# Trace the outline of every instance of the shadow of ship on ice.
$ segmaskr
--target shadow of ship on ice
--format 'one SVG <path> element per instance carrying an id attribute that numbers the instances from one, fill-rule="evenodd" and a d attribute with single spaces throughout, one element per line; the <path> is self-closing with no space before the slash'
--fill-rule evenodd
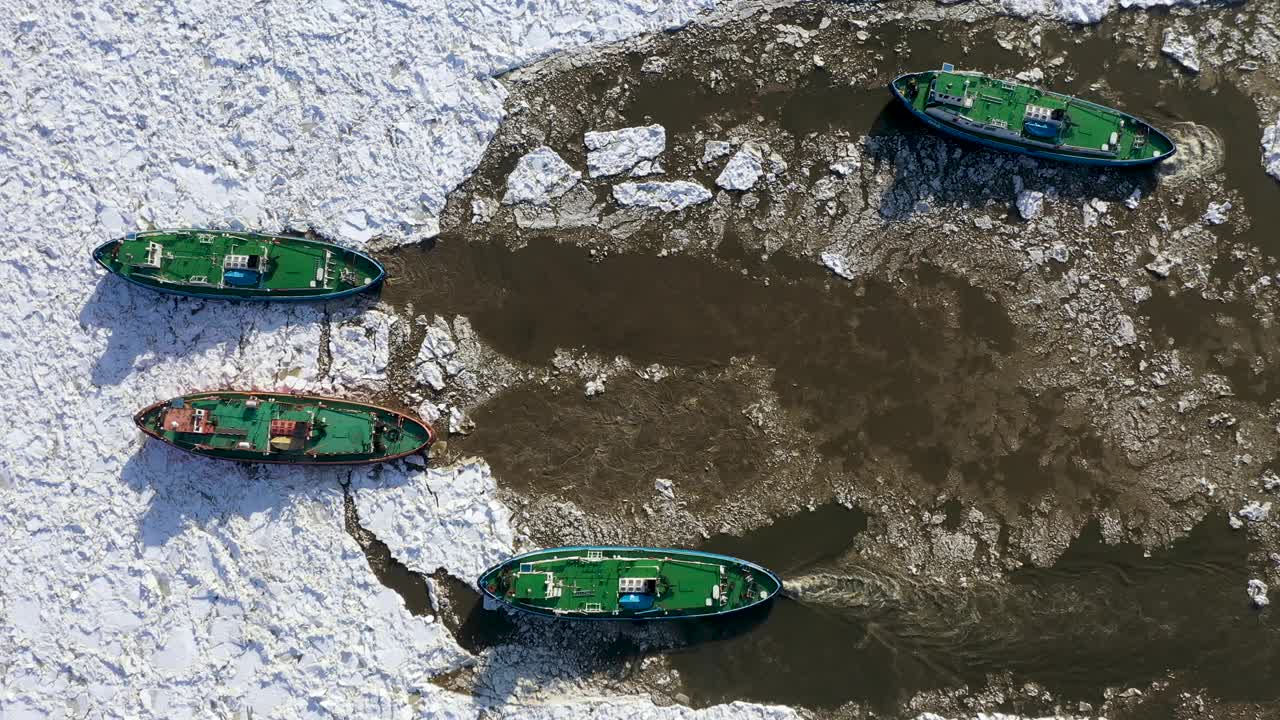
<path id="1" fill-rule="evenodd" d="M 234 538 L 252 537 L 261 529 L 265 544 L 281 541 L 271 533 L 315 522 L 331 521 L 344 534 L 344 485 L 357 473 L 374 473 L 380 487 L 391 487 L 411 481 L 412 468 L 403 460 L 375 466 L 332 467 L 248 464 L 193 455 L 137 433 L 141 444 L 124 465 L 119 478 L 139 497 L 146 497 L 147 506 L 138 519 L 138 535 L 144 547 L 162 547 L 191 527 L 214 537 L 234 557 L 241 549 L 226 528 L 237 519 L 249 525 L 235 529 Z M 289 515 L 307 514 L 295 522 L 287 522 Z M 315 515 L 318 508 L 327 514 L 332 508 L 332 518 Z M 419 456 L 412 466 L 421 464 Z"/>
<path id="2" fill-rule="evenodd" d="M 291 326 L 305 326 L 323 322 L 330 308 L 365 308 L 377 302 L 377 294 L 371 293 L 325 303 L 274 303 L 227 300 L 209 300 L 172 295 L 134 286 L 120 278 L 105 273 L 100 279 L 92 295 L 79 313 L 79 322 L 89 335 L 103 329 L 109 334 L 106 349 L 95 361 L 91 371 L 91 381 L 97 386 L 112 386 L 121 383 L 129 374 L 144 371 L 157 363 L 177 360 L 221 347 L 226 357 L 231 358 L 238 354 L 243 344 L 252 342 L 255 335 L 275 332 Z"/>
<path id="3" fill-rule="evenodd" d="M 465 612 L 460 625 L 451 629 L 460 646 L 483 658 L 471 677 L 476 697 L 488 706 L 506 704 L 527 688 L 594 678 L 606 682 L 624 680 L 639 674 L 644 658 L 656 654 L 680 653 L 689 648 L 725 641 L 750 633 L 768 618 L 775 600 L 725 617 L 661 622 L 609 622 L 560 620 L 522 613 L 502 607 L 485 610 L 477 592 L 471 591 L 472 605 Z"/>

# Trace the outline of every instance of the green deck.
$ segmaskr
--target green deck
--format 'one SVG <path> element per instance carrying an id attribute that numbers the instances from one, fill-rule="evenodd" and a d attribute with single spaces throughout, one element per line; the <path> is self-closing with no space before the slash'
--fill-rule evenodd
<path id="1" fill-rule="evenodd" d="M 311 463 L 358 463 L 389 459 L 418 451 L 433 439 L 429 428 L 419 421 L 396 412 L 356 402 L 276 393 L 226 393 L 194 394 L 152 406 L 139 414 L 136 422 L 146 433 L 189 451 L 220 458 L 256 462 Z"/>
<path id="2" fill-rule="evenodd" d="M 300 300 L 350 294 L 373 286 L 382 279 L 383 270 L 374 260 L 358 252 L 332 244 L 303 238 L 249 233 L 196 230 L 173 230 L 137 233 L 99 247 L 95 252 L 95 259 L 110 271 L 134 282 L 159 290 L 206 297 Z M 237 284 L 236 275 L 243 277 Z"/>
<path id="3" fill-rule="evenodd" d="M 633 548 L 559 548 L 521 556 L 487 572 L 480 580 L 481 587 L 490 595 L 515 607 L 539 614 L 573 617 L 651 619 L 717 615 L 757 604 L 773 596 L 781 586 L 773 574 L 732 558 L 682 550 Z M 626 595 L 652 606 L 647 608 L 624 604 Z"/>
<path id="4" fill-rule="evenodd" d="M 975 73 L 932 71 L 905 76 L 894 83 L 897 88 L 918 113 L 925 113 L 932 108 L 957 115 L 973 123 L 955 122 L 931 113 L 934 118 L 963 132 L 993 141 L 1022 146 L 1039 152 L 1127 162 L 1150 160 L 1171 151 L 1172 143 L 1141 120 L 1116 110 L 1068 96 L 1021 84 L 1004 81 Z M 1054 136 L 1041 136 L 1028 131 L 1028 105 L 1061 112 L 1061 126 Z M 952 99 L 931 98 L 931 90 Z M 1004 130 L 1016 137 L 1000 136 Z"/>

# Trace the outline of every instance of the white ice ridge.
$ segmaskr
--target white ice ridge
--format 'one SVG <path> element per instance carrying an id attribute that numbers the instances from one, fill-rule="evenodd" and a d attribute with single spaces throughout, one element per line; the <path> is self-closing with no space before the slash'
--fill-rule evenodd
<path id="1" fill-rule="evenodd" d="M 574 169 L 548 146 L 540 146 L 519 159 L 515 168 L 507 178 L 507 190 L 501 201 L 505 204 L 528 203 L 538 205 L 547 205 L 549 201 L 562 195 L 579 182 L 582 173 Z"/>
<path id="2" fill-rule="evenodd" d="M 613 191 L 614 198 L 620 205 L 649 208 L 670 212 L 681 210 L 694 205 L 709 201 L 712 197 L 710 191 L 699 183 L 688 181 L 650 181 L 638 183 L 626 182 L 614 186 Z"/>
<path id="3" fill-rule="evenodd" d="M 1126 9 L 1144 9 L 1156 7 L 1195 6 L 1210 4 L 1216 0 L 1001 0 L 1005 11 L 1011 14 L 1024 17 L 1036 15 L 1056 17 L 1068 22 L 1079 24 L 1090 24 L 1099 22 L 1107 15 L 1117 8 Z"/>
<path id="4" fill-rule="evenodd" d="M 446 467 L 412 471 L 396 466 L 356 472 L 352 475 L 351 489 L 362 525 L 386 544 L 394 557 L 415 572 L 430 574 L 442 568 L 461 580 L 472 582 L 487 568 L 511 556 L 514 538 L 510 512 L 497 498 L 497 486 L 487 463 L 478 458 L 470 458 Z"/>
<path id="5" fill-rule="evenodd" d="M 713 5 L 713 0 L 553 2 L 531 5 L 513 0 L 406 1 L 378 3 L 332 0 L 321 3 L 193 0 L 171 8 L 137 0 L 56 0 L 38 5 L 4 0 L 14 25 L 0 43 L 6 54 L 0 63 L 7 103 L 25 110 L 6 114 L 7 147 L 45 148 L 51 165 L 69 164 L 76 179 L 92 183 L 91 201 L 100 219 L 83 231 L 113 233 L 147 222 L 157 225 L 234 224 L 269 229 L 309 226 L 356 244 L 381 234 L 394 241 L 415 240 L 432 231 L 447 194 L 473 171 L 503 116 L 504 89 L 493 76 L 566 49 L 680 26 Z M 67 190 L 52 182 L 47 190 L 59 196 Z"/>
<path id="6" fill-rule="evenodd" d="M 1280 115 L 1278 115 L 1275 123 L 1264 128 L 1261 141 L 1262 151 L 1262 163 L 1265 170 L 1276 180 L 1280 180 Z"/>
<path id="7" fill-rule="evenodd" d="M 632 127 L 610 131 L 588 132 L 584 134 L 584 144 L 587 149 L 588 172 L 592 178 L 621 174 L 649 161 L 656 160 L 665 148 L 666 138 L 665 129 L 660 125 Z"/>

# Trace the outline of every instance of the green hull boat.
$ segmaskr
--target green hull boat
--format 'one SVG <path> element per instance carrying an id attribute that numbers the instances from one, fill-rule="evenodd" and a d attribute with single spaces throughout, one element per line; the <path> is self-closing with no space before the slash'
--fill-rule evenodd
<path id="1" fill-rule="evenodd" d="M 915 115 L 927 125 L 950 136 L 1005 151 L 1078 164 L 1109 166 L 1131 166 L 1155 163 L 1175 154 L 1174 142 L 1141 119 L 1101 105 L 1019 83 L 997 79 L 975 72 L 956 71 L 948 64 L 942 70 L 903 74 L 891 83 L 892 93 Z"/>
<path id="2" fill-rule="evenodd" d="M 726 556 L 691 550 L 606 546 L 579 546 L 542 550 L 520 555 L 486 571 L 477 582 L 484 596 L 529 613 L 554 617 L 603 620 L 660 620 L 722 616 L 767 602 L 779 592 L 783 583 L 771 572 L 752 563 Z"/>
<path id="3" fill-rule="evenodd" d="M 339 298 L 378 287 L 385 275 L 385 269 L 368 255 L 329 243 L 299 237 L 193 229 L 140 232 L 105 243 L 94 250 L 94 259 L 110 272 L 136 284 L 159 291 L 202 298 L 284 301 L 312 301 Z"/>
<path id="4" fill-rule="evenodd" d="M 222 391 L 188 395 L 151 405 L 134 416 L 136 424 L 147 435 L 196 454 L 237 461 L 300 464 L 358 464 L 393 460 L 422 450 L 435 440 L 434 431 L 425 423 L 406 414 L 368 404 L 336 399 L 283 393 Z"/>

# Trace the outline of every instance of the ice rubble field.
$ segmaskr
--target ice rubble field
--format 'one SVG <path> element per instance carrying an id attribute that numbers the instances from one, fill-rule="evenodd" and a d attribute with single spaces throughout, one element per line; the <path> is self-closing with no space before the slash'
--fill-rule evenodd
<path id="1" fill-rule="evenodd" d="M 685 23 L 712 0 L 597 0 L 345 3 L 256 3 L 240 0 L 37 5 L 0 0 L 4 27 L 0 39 L 0 225 L 6 241 L 0 260 L 0 410 L 0 534 L 6 590 L 0 598 L 0 717 L 476 717 L 479 701 L 439 689 L 425 680 L 468 659 L 440 624 L 410 616 L 399 597 L 376 582 L 358 546 L 344 531 L 342 483 L 349 483 L 366 522 L 413 568 L 470 577 L 511 551 L 512 529 L 483 460 L 421 472 L 399 465 L 353 471 L 249 468 L 189 456 L 139 438 L 130 414 L 153 400 L 218 386 L 292 387 L 354 394 L 384 381 L 390 315 L 344 309 L 331 319 L 316 308 L 219 304 L 162 297 L 102 276 L 87 256 L 94 244 L 143 226 L 207 225 L 275 230 L 312 227 L 358 246 L 376 234 L 409 241 L 430 235 L 446 194 L 471 172 L 501 119 L 504 92 L 492 75 L 557 51 Z M 522 717 L 786 717 L 787 709 L 738 704 L 700 711 L 655 707 L 646 699 L 555 698 L 499 712 Z M 316 377 L 322 323 L 332 322 L 330 377 Z"/>

